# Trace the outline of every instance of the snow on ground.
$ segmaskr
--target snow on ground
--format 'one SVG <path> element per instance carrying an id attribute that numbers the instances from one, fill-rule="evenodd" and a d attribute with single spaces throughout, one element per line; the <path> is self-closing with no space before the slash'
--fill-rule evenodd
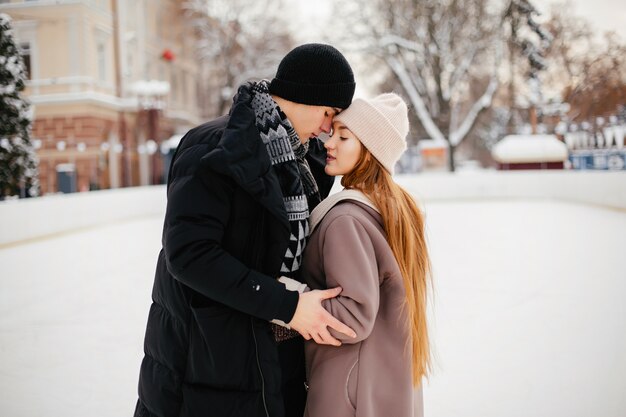
<path id="1" fill-rule="evenodd" d="M 626 244 L 626 213 L 581 205 L 554 202 L 493 201 L 489 202 L 431 203 L 426 206 L 435 277 L 434 340 L 437 359 L 434 375 L 425 390 L 426 416 L 500 417 L 543 416 L 557 417 L 590 416 L 618 417 L 626 415 L 626 310 L 623 300 L 626 289 L 626 264 L 623 257 Z"/>
<path id="2" fill-rule="evenodd" d="M 598 416 L 617 417 L 626 416 L 626 313 L 623 300 L 626 289 L 626 265 L 623 254 L 626 247 L 626 212 L 585 205 L 547 200 L 426 201 L 428 233 L 434 267 L 436 291 L 432 332 L 436 354 L 435 373 L 425 388 L 426 415 L 432 417 Z M 80 416 L 113 417 L 132 415 L 155 261 L 160 245 L 161 215 L 94 227 L 0 248 L 0 415 L 14 417 Z"/>
<path id="3" fill-rule="evenodd" d="M 10 417 L 115 417 L 132 415 L 136 398 L 137 378 L 156 256 L 160 247 L 161 218 L 156 217 L 92 229 L 0 250 L 0 286 L 3 290 L 0 294 L 0 415 Z"/>

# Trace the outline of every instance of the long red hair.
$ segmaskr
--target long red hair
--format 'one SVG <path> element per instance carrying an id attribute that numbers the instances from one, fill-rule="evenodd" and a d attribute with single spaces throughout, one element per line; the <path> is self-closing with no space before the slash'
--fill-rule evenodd
<path id="1" fill-rule="evenodd" d="M 392 176 L 363 145 L 359 159 L 353 170 L 342 177 L 341 184 L 346 188 L 359 190 L 369 197 L 381 213 L 388 242 L 401 271 L 406 293 L 406 302 L 405 306 L 408 317 L 408 324 L 410 335 L 410 345 L 412 353 L 412 366 L 413 384 L 417 386 L 421 383 L 422 378 L 428 376 L 431 369 L 431 358 L 427 325 L 427 308 L 428 288 L 431 284 L 431 267 L 426 243 L 424 225 L 424 216 L 409 193 L 393 181 Z"/>

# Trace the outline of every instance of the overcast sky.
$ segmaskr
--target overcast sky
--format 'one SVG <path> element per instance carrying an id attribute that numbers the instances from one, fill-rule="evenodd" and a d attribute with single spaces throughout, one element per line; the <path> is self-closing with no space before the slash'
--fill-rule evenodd
<path id="1" fill-rule="evenodd" d="M 341 26 L 341 19 L 332 19 L 333 0 L 317 0 L 313 1 L 295 0 L 283 0 L 287 9 L 286 13 L 291 17 L 290 22 L 299 43 L 316 42 L 333 43 L 332 32 Z M 598 35 L 609 30 L 616 31 L 626 42 L 626 0 L 569 0 L 574 15 L 586 18 Z M 347 57 L 354 67 L 357 86 L 355 97 L 369 96 L 373 93 L 367 89 L 372 84 L 370 68 L 365 70 L 359 61 L 359 57 L 348 53 Z M 564 0 L 559 1 L 547 0 L 530 0 L 545 17 L 549 13 L 551 4 L 562 4 Z M 493 0 L 505 2 L 509 0 Z"/>
<path id="2" fill-rule="evenodd" d="M 617 32 L 626 40 L 626 1 L 622 0 L 569 0 L 574 10 L 575 15 L 584 17 L 592 24 L 592 28 L 600 33 L 604 31 L 613 30 Z M 331 17 L 332 5 L 332 0 L 317 0 L 313 1 L 293 0 L 284 0 L 293 17 L 292 21 L 298 32 L 299 39 L 304 42 L 320 41 L 322 34 L 320 28 L 327 30 L 333 29 L 325 24 Z M 542 13 L 547 14 L 551 4 L 564 2 L 562 1 L 540 0 L 530 0 Z"/>
<path id="3" fill-rule="evenodd" d="M 584 17 L 592 24 L 593 29 L 602 32 L 613 30 L 620 34 L 622 38 L 626 39 L 626 2 L 622 0 L 570 0 L 575 14 L 579 16 Z M 548 13 L 551 4 L 561 3 L 547 0 L 530 0 L 541 12 Z"/>

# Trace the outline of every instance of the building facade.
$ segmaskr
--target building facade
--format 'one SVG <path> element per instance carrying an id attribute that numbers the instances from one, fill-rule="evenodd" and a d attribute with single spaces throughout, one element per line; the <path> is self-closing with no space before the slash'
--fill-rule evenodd
<path id="1" fill-rule="evenodd" d="M 12 17 L 15 33 L 28 73 L 26 95 L 34 107 L 32 138 L 40 161 L 40 183 L 43 194 L 58 192 L 58 175 L 67 175 L 67 164 L 74 167 L 73 173 L 77 191 L 161 183 L 164 177 L 160 144 L 172 136 L 183 132 L 202 121 L 203 88 L 199 61 L 195 56 L 194 30 L 187 23 L 181 0 L 0 0 L 0 12 Z M 60 165 L 65 170 L 56 172 Z"/>

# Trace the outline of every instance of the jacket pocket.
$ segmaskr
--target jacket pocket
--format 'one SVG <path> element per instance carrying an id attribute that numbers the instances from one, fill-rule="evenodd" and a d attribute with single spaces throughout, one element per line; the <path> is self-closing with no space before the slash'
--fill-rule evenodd
<path id="1" fill-rule="evenodd" d="M 192 315 L 189 329 L 190 333 L 189 356 L 186 374 L 186 382 L 205 386 L 216 389 L 235 390 L 258 390 L 258 382 L 255 373 L 254 352 L 250 326 L 247 316 L 221 305 L 215 305 L 210 307 L 198 308 L 192 307 Z"/>
<path id="2" fill-rule="evenodd" d="M 345 391 L 346 395 L 346 400 L 349 406 L 356 412 L 357 397 L 357 393 L 359 364 L 359 360 L 357 359 L 350 369 L 347 376 L 346 383 Z"/>

